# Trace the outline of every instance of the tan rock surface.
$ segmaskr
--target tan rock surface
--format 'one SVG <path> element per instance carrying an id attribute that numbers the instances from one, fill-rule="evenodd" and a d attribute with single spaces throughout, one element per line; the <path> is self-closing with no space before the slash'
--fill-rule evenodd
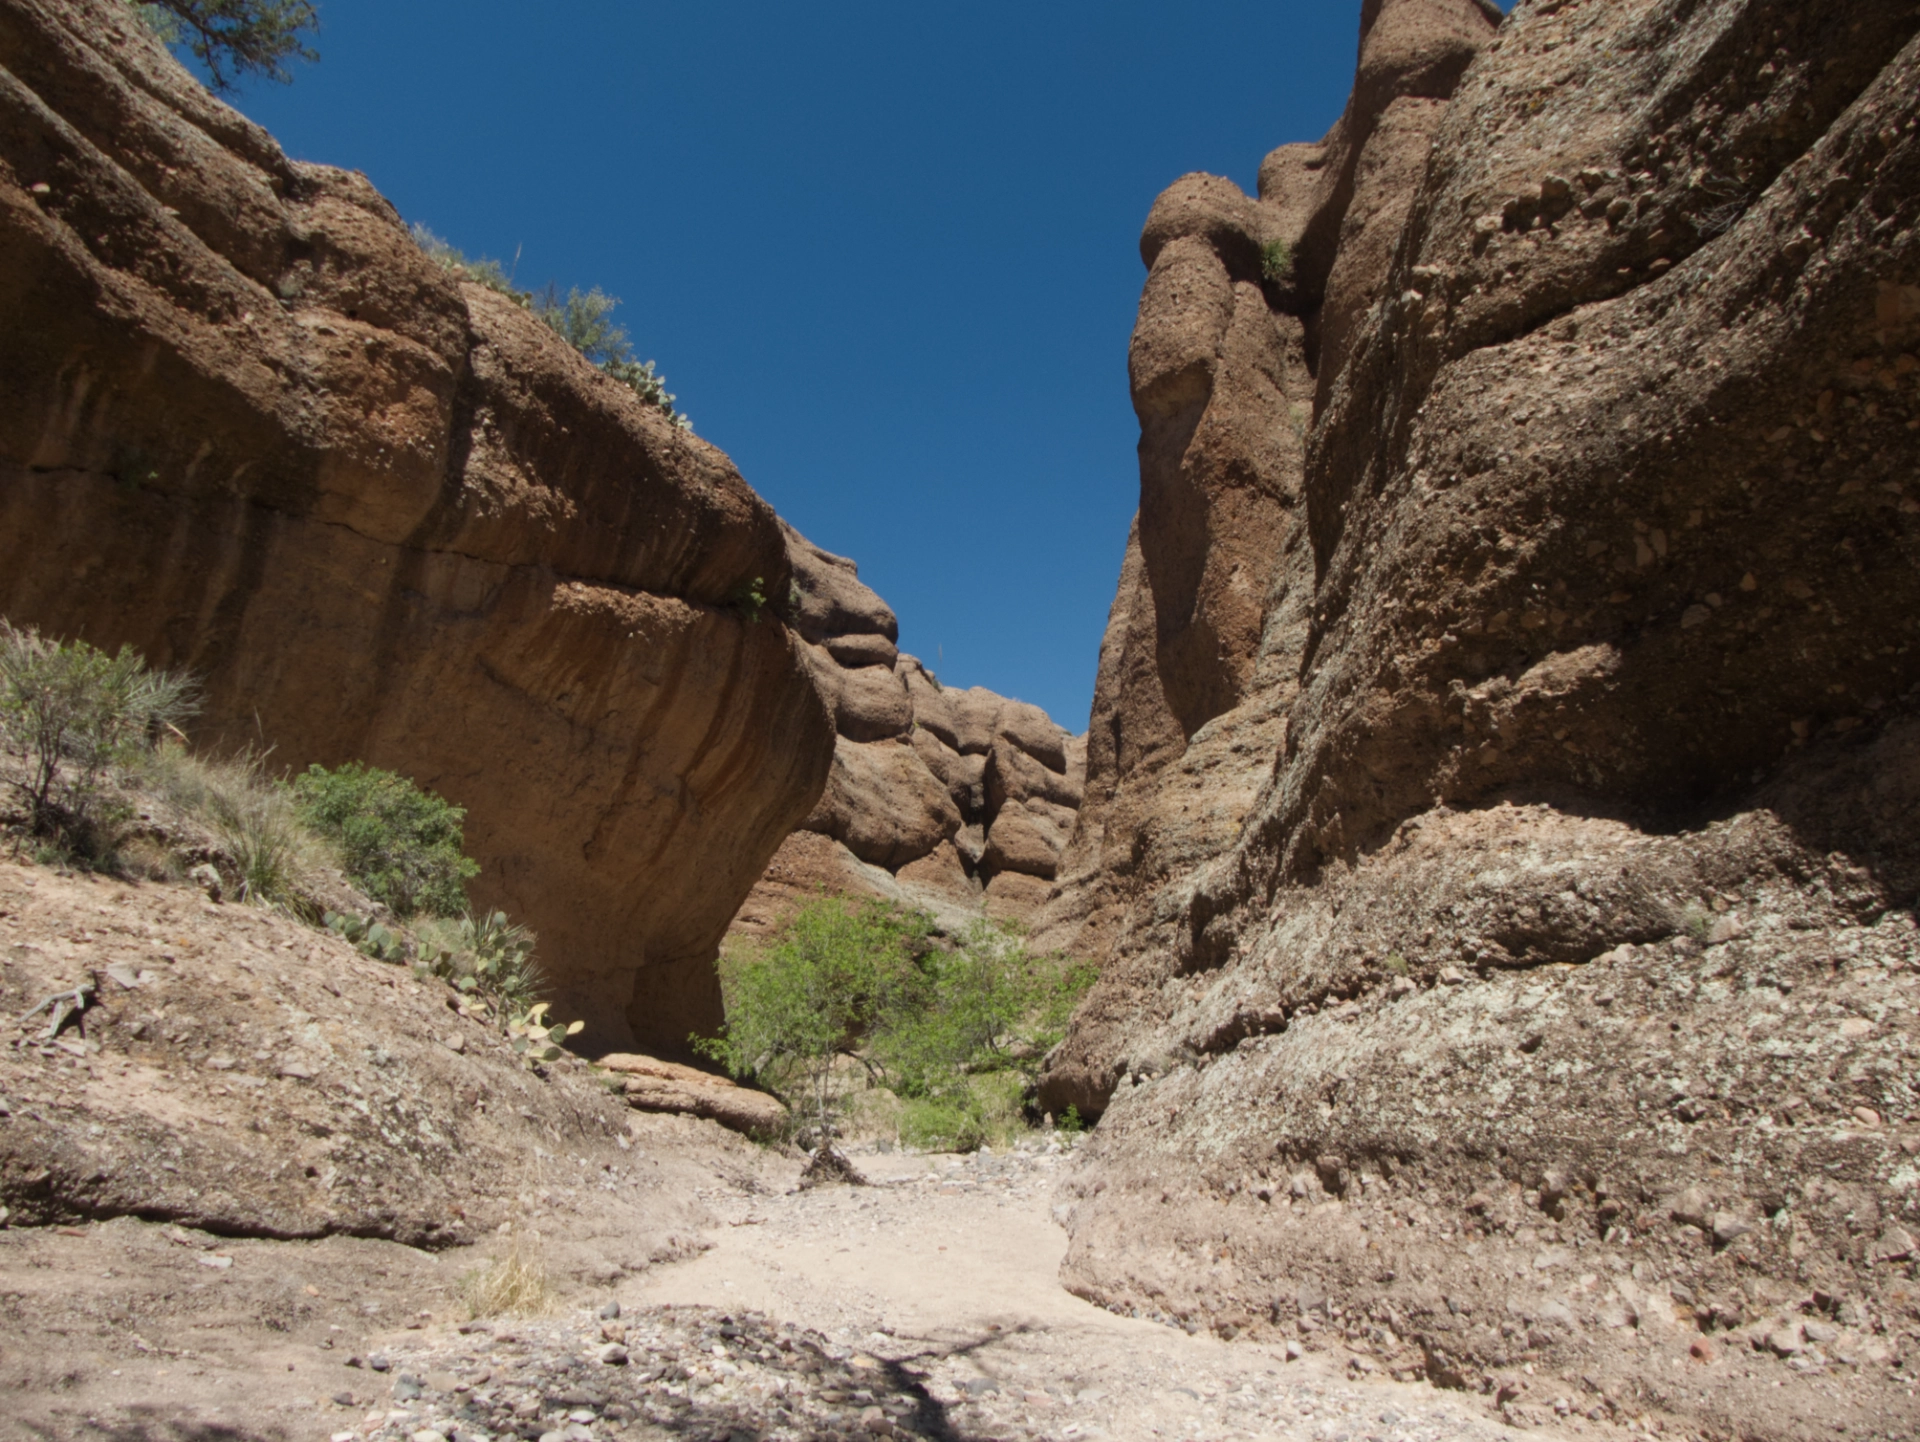
<path id="1" fill-rule="evenodd" d="M 775 856 L 737 915 L 729 936 L 738 944 L 759 944 L 808 899 L 821 894 L 885 898 L 932 910 L 943 927 L 989 914 L 1025 920 L 1046 890 L 1009 884 L 990 900 L 990 884 L 1003 869 L 1043 878 L 1053 875 L 1086 786 L 1085 739 L 1072 737 L 1038 708 L 983 689 L 945 688 L 915 657 L 897 651 L 897 621 L 885 603 L 859 581 L 856 563 L 824 551 L 788 527 L 786 533 L 793 574 L 793 625 L 807 640 L 806 659 L 835 718 L 838 735 L 829 780 L 817 804 Z M 1007 817 L 1000 847 L 993 846 L 988 833 L 1001 816 Z"/>
<path id="2" fill-rule="evenodd" d="M 787 1109 L 776 1097 L 738 1085 L 726 1077 L 692 1067 L 634 1053 L 605 1053 L 595 1064 L 624 1078 L 622 1094 L 628 1106 L 643 1112 L 666 1112 L 711 1119 L 732 1130 L 765 1139 L 778 1135 L 788 1116 Z"/>
<path id="3" fill-rule="evenodd" d="M 756 579 L 780 595 L 790 572 L 779 521 L 717 450 L 672 426 L 501 295 L 455 280 L 426 258 L 364 176 L 288 160 L 263 132 L 211 97 L 110 0 L 11 0 L 0 17 L 0 396 L 0 613 L 200 674 L 207 696 L 197 739 L 220 746 L 272 742 L 275 764 L 364 760 L 403 772 L 468 809 L 467 841 L 484 868 L 474 895 L 536 928 L 561 1012 L 589 1022 L 583 1041 L 601 1049 L 640 1037 L 670 1048 L 719 1019 L 711 960 L 729 915 L 825 780 L 832 735 L 794 641 L 776 620 L 752 624 L 729 603 Z"/>
<path id="4" fill-rule="evenodd" d="M 1158 236 L 1134 350 L 1143 504 L 1102 651 L 1083 805 L 1037 939 L 1105 958 L 1105 970 L 1043 1078 L 1044 1104 L 1106 1113 L 1077 1196 L 1066 1277 L 1086 1297 L 1240 1335 L 1365 1346 L 1379 1367 L 1490 1392 L 1524 1426 L 1567 1397 L 1598 1421 L 1653 1410 L 1690 1429 L 1803 1439 L 1846 1429 L 1898 1436 L 1912 1414 L 1892 1344 L 1907 1282 L 1884 1262 L 1920 1222 L 1911 1176 L 1920 868 L 1919 662 L 1920 510 L 1908 475 L 1920 461 L 1920 11 L 1864 10 L 1843 26 L 1786 3 L 1521 5 L 1494 36 L 1473 5 L 1369 4 L 1354 102 L 1327 141 L 1269 155 L 1256 220 L 1222 196 L 1183 232 Z M 1263 290 L 1291 368 L 1226 420 L 1253 466 L 1262 425 L 1312 395 L 1266 528 L 1218 525 L 1173 418 L 1221 402 L 1232 364 L 1233 225 L 1296 227 L 1293 274 Z M 1235 616 L 1208 579 L 1264 550 L 1255 643 L 1193 649 L 1194 619 Z M 1201 578 L 1189 610 L 1165 606 L 1164 575 Z M 1818 1379 L 1845 1368 L 1844 1403 Z"/>

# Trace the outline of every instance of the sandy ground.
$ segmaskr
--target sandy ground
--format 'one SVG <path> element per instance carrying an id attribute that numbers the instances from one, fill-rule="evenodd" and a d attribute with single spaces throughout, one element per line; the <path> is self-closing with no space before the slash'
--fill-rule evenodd
<path id="1" fill-rule="evenodd" d="M 1324 1442 L 1411 1442 L 1416 1439 L 1514 1436 L 1481 1398 L 1415 1385 L 1352 1378 L 1339 1357 L 1315 1353 L 1290 1361 L 1281 1347 L 1227 1342 L 1109 1313 L 1067 1293 L 1056 1280 L 1067 1236 L 1052 1214 L 1054 1177 L 1072 1158 L 1047 1154 L 973 1158 L 862 1154 L 856 1162 L 877 1185 L 866 1188 L 829 1187 L 782 1196 L 709 1200 L 722 1221 L 707 1252 L 634 1278 L 619 1293 L 628 1307 L 705 1305 L 764 1313 L 773 1320 L 819 1329 L 837 1346 L 920 1372 L 956 1436 L 1144 1439 L 1294 1437 Z M 1618 1429 L 1571 1418 L 1563 1435 L 1607 1436 Z"/>

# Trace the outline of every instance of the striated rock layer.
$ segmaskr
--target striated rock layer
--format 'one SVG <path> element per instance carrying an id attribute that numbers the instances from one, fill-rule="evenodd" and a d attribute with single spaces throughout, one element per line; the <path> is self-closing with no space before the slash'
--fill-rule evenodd
<path id="1" fill-rule="evenodd" d="M 1354 99 L 1325 141 L 1270 154 L 1256 200 L 1214 177 L 1185 177 L 1156 203 L 1142 240 L 1149 271 L 1130 363 L 1141 432 L 1141 510 L 1102 652 L 1084 806 L 1039 935 L 1100 957 L 1105 971 L 1043 1079 L 1046 1104 L 1105 1114 L 1071 1221 L 1068 1284 L 1109 1306 L 1355 1350 L 1361 1364 L 1487 1391 L 1516 1420 L 1667 1412 L 1753 1437 L 1910 1432 L 1920 1201 L 1920 939 L 1920 89 L 1920 5 L 1792 6 L 1781 0 L 1524 0 L 1507 19 L 1468 0 L 1384 0 L 1366 5 Z M 1291 262 L 1276 278 L 1258 267 L 1275 240 Z"/>
<path id="2" fill-rule="evenodd" d="M 751 945 L 772 935 L 804 902 L 821 893 L 885 899 L 930 911 L 942 928 L 955 929 L 983 916 L 1024 922 L 1049 895 L 1084 792 L 1087 738 L 1071 736 L 1037 707 L 979 688 L 946 688 L 915 657 L 897 651 L 898 619 L 881 598 L 859 580 L 855 562 L 825 552 L 788 527 L 787 546 L 793 580 L 787 612 L 834 719 L 837 735 L 828 782 L 815 807 L 781 846 L 734 919 L 729 938 Z"/>
<path id="3" fill-rule="evenodd" d="M 754 618 L 745 596 L 786 591 L 790 572 L 780 522 L 722 456 L 601 374 L 506 297 L 453 279 L 419 252 L 397 215 L 360 175 L 288 160 L 265 133 L 210 97 L 112 0 L 4 0 L 0 14 L 0 613 L 199 673 L 208 699 L 198 739 L 225 746 L 272 744 L 275 764 L 364 760 L 404 772 L 468 809 L 468 846 L 485 868 L 475 894 L 537 928 L 560 1014 L 586 1019 L 585 1043 L 676 1049 L 720 1019 L 712 957 L 731 914 L 783 837 L 815 805 L 832 759 L 832 729 L 797 641 L 778 620 Z"/>

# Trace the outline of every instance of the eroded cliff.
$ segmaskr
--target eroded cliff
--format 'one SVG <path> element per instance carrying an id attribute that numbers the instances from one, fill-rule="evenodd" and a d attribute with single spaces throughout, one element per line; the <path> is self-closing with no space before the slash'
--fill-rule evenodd
<path id="1" fill-rule="evenodd" d="M 119 4 L 104 0 L 8 0 L 0 25 L 0 613 L 200 674 L 208 701 L 198 739 L 215 746 L 270 745 L 276 765 L 363 759 L 407 773 L 468 809 L 468 846 L 484 866 L 475 897 L 504 907 L 540 932 L 560 1014 L 585 1018 L 590 1048 L 641 1044 L 672 1051 L 720 1020 L 712 958 L 730 916 L 784 836 L 816 803 L 833 755 L 833 730 L 798 640 L 746 598 L 786 592 L 790 573 L 780 521 L 721 455 L 599 372 L 507 297 L 454 278 L 422 254 L 393 210 L 360 175 L 288 160 L 264 132 L 206 94 Z"/>
<path id="2" fill-rule="evenodd" d="M 898 650 L 898 619 L 882 599 L 859 580 L 855 562 L 824 551 L 787 527 L 787 546 L 793 581 L 788 615 L 835 722 L 833 765 L 820 800 L 777 851 L 734 919 L 730 936 L 749 944 L 769 937 L 812 896 L 874 897 L 930 911 L 945 930 L 984 916 L 1025 922 L 1047 898 L 1083 795 L 1087 738 L 1070 735 L 1037 707 L 980 688 L 947 688 L 916 658 Z"/>
<path id="3" fill-rule="evenodd" d="M 1521 1421 L 1550 1403 L 1614 1418 L 1657 1407 L 1769 1437 L 1910 1424 L 1901 1360 L 1913 1349 L 1920 973 L 1920 655 L 1920 6 L 1800 6 L 1751 0 L 1524 3 L 1506 18 L 1469 0 L 1368 3 L 1353 101 L 1326 140 L 1268 156 L 1256 200 L 1214 177 L 1185 177 L 1156 203 L 1141 244 L 1150 269 L 1130 361 L 1141 434 L 1141 510 L 1102 653 L 1085 806 L 1040 937 L 1099 956 L 1106 969 L 1044 1079 L 1047 1101 L 1106 1113 L 1071 1223 L 1070 1285 L 1111 1306 L 1358 1349 L 1365 1364 L 1495 1392 Z"/>

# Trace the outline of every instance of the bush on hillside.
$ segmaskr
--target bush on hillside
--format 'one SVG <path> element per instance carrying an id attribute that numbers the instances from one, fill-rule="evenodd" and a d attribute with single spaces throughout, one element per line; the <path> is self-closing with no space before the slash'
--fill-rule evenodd
<path id="1" fill-rule="evenodd" d="M 355 762 L 330 770 L 315 764 L 293 780 L 291 790 L 303 821 L 336 847 L 349 880 L 365 894 L 387 905 L 398 916 L 457 916 L 466 908 L 465 883 L 479 874 L 479 865 L 463 854 L 465 811 L 397 774 Z"/>
<path id="2" fill-rule="evenodd" d="M 80 640 L 62 642 L 0 620 L 0 733 L 24 763 L 7 781 L 22 803 L 28 832 L 77 859 L 103 860 L 111 854 L 124 809 L 111 797 L 109 785 L 114 768 L 155 745 L 164 734 L 194 713 L 196 688 L 186 675 L 152 669 L 128 646 L 111 656 Z"/>

